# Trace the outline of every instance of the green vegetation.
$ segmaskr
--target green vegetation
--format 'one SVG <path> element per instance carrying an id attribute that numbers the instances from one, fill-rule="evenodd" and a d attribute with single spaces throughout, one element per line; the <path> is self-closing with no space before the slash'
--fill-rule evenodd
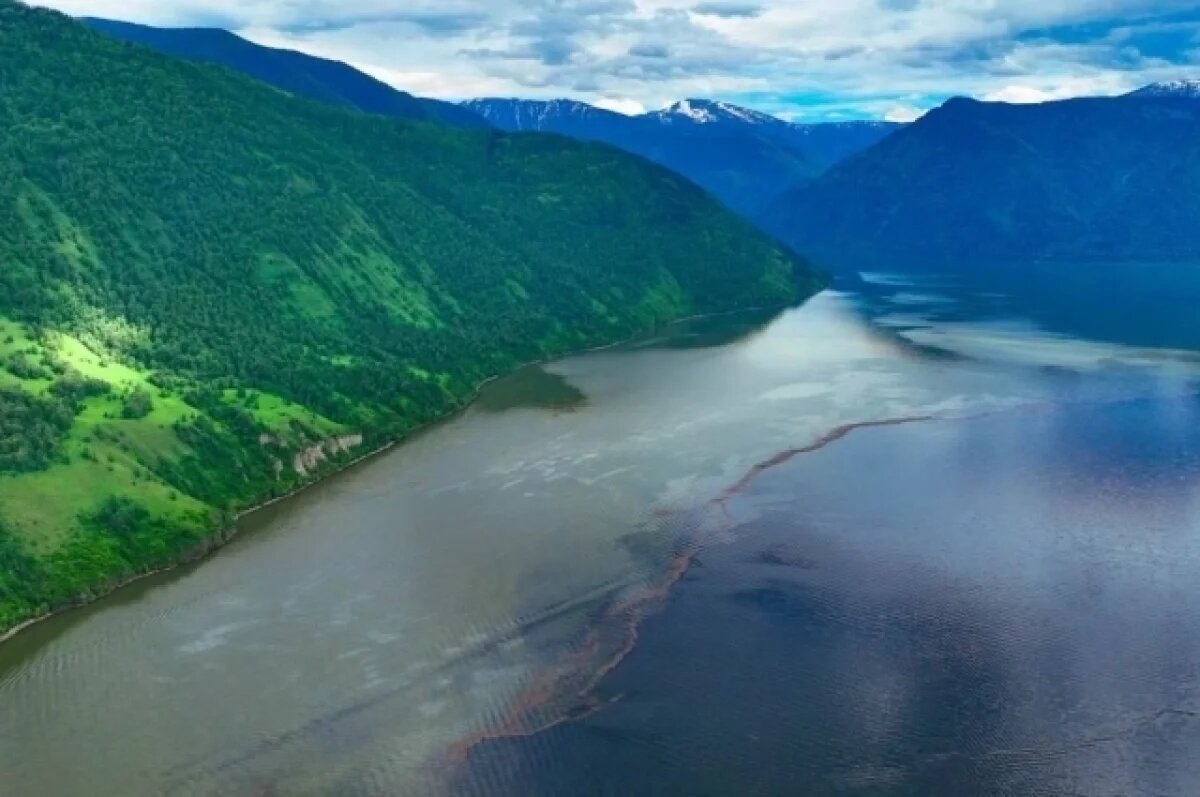
<path id="1" fill-rule="evenodd" d="M 122 417 L 129 420 L 145 418 L 153 409 L 153 401 L 149 393 L 141 388 L 135 388 L 125 400 L 122 410 Z"/>
<path id="2" fill-rule="evenodd" d="M 74 413 L 63 401 L 45 400 L 22 390 L 0 390 L 0 473 L 16 473 L 40 470 L 48 466 L 57 454 L 62 438 L 72 426 Z"/>
<path id="3" fill-rule="evenodd" d="M 677 176 L 614 150 L 550 137 L 509 135 L 370 116 L 292 97 L 219 68 L 179 61 L 105 38 L 60 15 L 0 0 L 0 506 L 0 627 L 98 593 L 128 577 L 195 555 L 245 507 L 287 492 L 336 465 L 447 413 L 469 399 L 477 382 L 524 362 L 615 339 L 683 315 L 792 301 L 817 289 L 819 276 Z"/>

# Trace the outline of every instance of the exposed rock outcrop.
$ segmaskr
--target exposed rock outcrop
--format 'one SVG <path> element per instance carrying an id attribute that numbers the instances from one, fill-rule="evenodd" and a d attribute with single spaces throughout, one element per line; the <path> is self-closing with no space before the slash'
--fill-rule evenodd
<path id="1" fill-rule="evenodd" d="M 363 434 L 349 434 L 335 437 L 319 442 L 296 453 L 293 459 L 293 470 L 302 477 L 307 477 L 316 470 L 320 465 L 331 457 L 348 452 L 363 444 Z"/>

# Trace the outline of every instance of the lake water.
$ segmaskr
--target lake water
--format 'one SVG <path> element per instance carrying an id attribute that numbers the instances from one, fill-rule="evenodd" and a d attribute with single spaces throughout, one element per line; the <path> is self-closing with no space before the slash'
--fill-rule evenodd
<path id="1" fill-rule="evenodd" d="M 419 794 L 1193 794 L 1200 777 L 1196 682 L 1200 654 L 1200 366 L 1179 340 L 1079 338 L 978 293 L 956 296 L 939 283 L 876 279 L 862 296 L 831 292 L 775 317 L 731 316 L 674 327 L 658 337 L 532 369 L 493 384 L 470 411 L 302 495 L 247 518 L 237 541 L 200 565 L 143 582 L 97 605 L 45 622 L 0 648 L 0 795 Z"/>

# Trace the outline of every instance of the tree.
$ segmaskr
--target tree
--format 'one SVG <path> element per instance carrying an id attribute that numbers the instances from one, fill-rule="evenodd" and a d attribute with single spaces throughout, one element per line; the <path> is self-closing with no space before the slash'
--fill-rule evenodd
<path id="1" fill-rule="evenodd" d="M 151 395 L 140 387 L 130 393 L 125 400 L 122 410 L 122 417 L 126 419 L 140 419 L 148 416 L 153 409 L 153 401 Z"/>

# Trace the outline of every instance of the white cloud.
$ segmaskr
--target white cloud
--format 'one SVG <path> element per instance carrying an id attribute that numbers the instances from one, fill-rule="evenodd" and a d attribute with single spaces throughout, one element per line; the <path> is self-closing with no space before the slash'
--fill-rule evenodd
<path id="1" fill-rule="evenodd" d="M 631 116 L 642 114 L 646 112 L 646 107 L 641 103 L 635 100 L 626 98 L 605 98 L 596 99 L 593 104 L 598 107 L 626 115 Z"/>
<path id="2" fill-rule="evenodd" d="M 1169 13 L 1172 25 L 1200 39 L 1200 0 L 879 0 L 358 0 L 33 0 L 65 11 L 164 25 L 216 25 L 231 28 L 257 41 L 345 60 L 409 91 L 453 99 L 482 95 L 573 97 L 626 108 L 659 106 L 686 96 L 713 96 L 803 118 L 912 114 L 953 94 L 1023 101 L 1122 91 L 1156 79 L 1197 75 L 1200 56 L 1183 35 L 1178 52 L 1161 53 L 1161 42 L 1141 53 L 1137 31 L 1160 26 Z"/>
<path id="3" fill-rule="evenodd" d="M 1118 94 L 1127 91 L 1130 87 L 1125 81 L 1115 80 L 1110 76 L 1100 76 L 1090 79 L 1070 79 L 1047 85 L 1033 85 L 1011 84 L 983 94 L 981 98 L 990 101 L 1023 104 L 1039 103 L 1083 96 L 1098 96 Z"/>
<path id="4" fill-rule="evenodd" d="M 909 105 L 898 105 L 889 109 L 883 114 L 883 118 L 887 121 L 893 122 L 908 123 L 913 122 L 922 117 L 926 111 L 922 109 Z"/>
<path id="5" fill-rule="evenodd" d="M 1054 98 L 1052 93 L 1035 87 L 1018 85 L 1010 85 L 985 95 L 984 100 L 1020 104 L 1029 104 L 1045 102 Z"/>

